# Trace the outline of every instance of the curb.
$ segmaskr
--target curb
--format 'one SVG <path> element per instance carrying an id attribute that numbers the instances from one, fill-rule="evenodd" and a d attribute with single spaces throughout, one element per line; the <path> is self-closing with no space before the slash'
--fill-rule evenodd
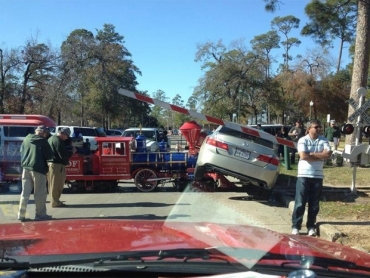
<path id="1" fill-rule="evenodd" d="M 0 204 L 8 204 L 19 205 L 19 200 L 0 200 Z"/>
<path id="2" fill-rule="evenodd" d="M 317 226 L 318 233 L 320 237 L 320 238 L 325 239 L 329 241 L 334 242 L 340 238 L 342 237 L 342 233 L 339 231 L 333 226 L 329 224 L 320 224 L 320 220 L 318 217 Z M 277 190 L 276 195 L 277 199 L 286 207 L 287 207 L 292 213 L 294 208 L 295 202 L 293 197 L 284 195 L 284 192 L 278 191 Z M 307 210 L 305 210 L 305 219 L 307 216 Z"/>

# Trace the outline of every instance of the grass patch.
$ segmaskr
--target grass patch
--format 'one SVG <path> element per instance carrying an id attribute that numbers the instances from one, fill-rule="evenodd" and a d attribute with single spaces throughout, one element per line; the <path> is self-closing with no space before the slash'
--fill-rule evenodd
<path id="1" fill-rule="evenodd" d="M 360 187 L 369 187 L 370 165 L 366 167 L 356 167 L 356 175 L 355 182 L 357 190 L 357 194 L 348 194 L 352 184 L 354 168 L 345 164 L 340 167 L 324 165 L 324 179 L 323 183 L 326 189 L 321 196 L 320 207 L 320 211 L 318 217 L 321 221 L 331 223 L 342 233 L 342 237 L 337 241 L 342 244 L 353 247 L 360 247 L 370 253 L 370 247 L 368 223 L 370 220 L 370 193 Z M 288 186 L 291 190 L 295 188 L 295 184 L 298 171 L 297 170 L 298 165 L 294 163 L 288 171 L 282 164 L 280 167 L 280 174 L 276 185 Z M 339 149 L 344 150 L 344 142 L 341 142 Z M 342 187 L 340 190 L 334 187 Z"/>
<path id="2" fill-rule="evenodd" d="M 338 201 L 329 201 L 323 202 L 323 200 L 320 204 L 320 210 L 319 217 L 329 220 L 331 219 L 340 220 L 370 220 L 370 202 L 365 203 L 349 203 Z"/>
<path id="3" fill-rule="evenodd" d="M 324 185 L 341 186 L 346 186 L 351 187 L 353 176 L 354 168 L 346 165 L 339 167 L 334 166 L 324 165 L 323 172 L 324 170 Z M 370 169 L 369 165 L 368 167 L 357 167 L 356 172 L 356 177 L 355 181 L 356 187 L 367 186 L 369 185 Z M 287 170 L 284 166 L 280 165 L 280 174 L 278 179 L 278 183 L 286 183 L 290 178 L 290 181 L 295 180 L 298 172 L 297 170 L 298 164 L 293 164 L 295 165 L 291 165 L 292 170 Z"/>

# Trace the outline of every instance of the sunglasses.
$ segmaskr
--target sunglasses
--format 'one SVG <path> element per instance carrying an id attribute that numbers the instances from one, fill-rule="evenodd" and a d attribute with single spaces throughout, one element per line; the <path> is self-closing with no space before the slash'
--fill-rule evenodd
<path id="1" fill-rule="evenodd" d="M 318 129 L 320 128 L 321 130 L 322 126 L 315 126 L 311 128 Z"/>

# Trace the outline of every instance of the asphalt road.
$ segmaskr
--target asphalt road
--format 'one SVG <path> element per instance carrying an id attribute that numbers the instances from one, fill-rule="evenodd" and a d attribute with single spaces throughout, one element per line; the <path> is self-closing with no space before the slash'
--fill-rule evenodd
<path id="1" fill-rule="evenodd" d="M 163 187 L 159 187 L 156 191 L 147 193 L 138 192 L 134 184 L 125 182 L 120 184 L 115 192 L 105 193 L 73 193 L 66 187 L 61 198 L 67 206 L 63 208 L 51 208 L 48 197 L 47 205 L 48 213 L 55 219 L 94 218 L 163 220 L 173 221 L 206 222 L 213 222 L 235 224 L 248 224 L 268 228 L 277 232 L 290 233 L 290 214 L 288 209 L 267 201 L 258 201 L 254 199 L 240 188 L 226 192 L 198 192 L 193 189 L 183 192 L 176 192 L 172 184 L 167 184 Z M 8 194 L 0 194 L 0 223 L 16 223 L 19 198 L 19 194 Z M 32 221 L 35 214 L 35 207 L 32 195 L 27 210 L 26 221 Z"/>
<path id="2" fill-rule="evenodd" d="M 281 206 L 272 199 L 268 201 L 255 200 L 252 195 L 248 195 L 242 187 L 221 192 L 198 192 L 194 187 L 184 192 L 177 192 L 170 182 L 163 186 L 159 185 L 155 191 L 147 193 L 139 192 L 132 181 L 122 181 L 115 192 L 105 193 L 73 193 L 66 186 L 61 199 L 67 206 L 63 208 L 51 208 L 48 197 L 47 205 L 48 213 L 55 219 L 94 218 L 127 219 L 141 219 L 198 222 L 213 222 L 235 224 L 248 224 L 267 228 L 277 232 L 290 233 L 291 229 L 291 218 L 289 209 Z M 0 223 L 18 223 L 17 216 L 19 198 L 19 193 L 0 194 Z M 32 194 L 27 210 L 26 221 L 33 221 L 35 214 L 35 207 Z M 186 142 L 183 136 L 169 136 L 173 149 L 178 141 L 184 147 Z"/>

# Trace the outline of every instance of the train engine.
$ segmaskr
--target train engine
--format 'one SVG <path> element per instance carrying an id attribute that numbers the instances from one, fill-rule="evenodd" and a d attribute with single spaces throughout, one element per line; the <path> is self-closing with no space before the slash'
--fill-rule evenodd
<path id="1" fill-rule="evenodd" d="M 145 192 L 149 192 L 153 190 L 160 184 L 164 184 L 170 182 L 180 191 L 192 180 L 198 152 L 197 148 L 201 145 L 200 138 L 200 126 L 194 122 L 187 122 L 180 129 L 187 141 L 188 148 L 183 151 L 178 150 L 174 151 L 168 151 L 166 142 L 161 142 L 159 152 L 151 152 L 146 147 L 146 138 L 140 134 L 135 138 L 136 142 L 136 149 L 130 148 L 130 143 L 132 139 L 129 137 L 96 137 L 98 147 L 96 152 L 88 154 L 82 151 L 78 151 L 70 158 L 69 163 L 66 169 L 67 175 L 66 182 L 73 191 L 105 191 L 115 189 L 121 180 L 133 180 L 139 191 Z"/>

